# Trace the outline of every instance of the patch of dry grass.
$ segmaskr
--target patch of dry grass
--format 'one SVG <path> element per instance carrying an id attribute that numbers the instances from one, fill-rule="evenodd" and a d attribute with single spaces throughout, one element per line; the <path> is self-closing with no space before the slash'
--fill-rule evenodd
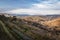
<path id="1" fill-rule="evenodd" d="M 44 24 L 45 25 L 49 27 L 53 27 L 51 28 L 56 27 L 60 27 L 60 18 L 58 18 L 53 20 L 47 21 L 45 21 Z"/>

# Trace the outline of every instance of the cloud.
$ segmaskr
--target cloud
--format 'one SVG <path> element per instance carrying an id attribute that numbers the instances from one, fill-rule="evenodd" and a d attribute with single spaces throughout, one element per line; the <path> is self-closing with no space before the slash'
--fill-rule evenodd
<path id="1" fill-rule="evenodd" d="M 17 10 L 13 10 L 9 11 L 9 12 L 17 14 L 23 14 L 21 13 L 25 14 L 34 15 L 44 15 L 55 14 L 60 14 L 60 10 L 40 10 L 28 9 L 15 9 Z"/>
<path id="2" fill-rule="evenodd" d="M 60 1 L 51 3 L 50 1 L 48 2 L 48 1 L 43 1 L 42 3 L 32 4 L 33 5 L 33 8 L 37 8 L 37 9 L 57 9 L 57 8 L 60 9 Z M 49 2 L 50 2 L 50 3 Z"/>
<path id="3" fill-rule="evenodd" d="M 20 14 L 24 13 L 22 14 L 24 14 L 37 15 L 41 15 L 54 14 L 60 14 L 60 1 L 56 0 L 44 0 L 46 1 L 42 1 L 41 3 L 37 3 L 31 4 L 33 5 L 29 8 L 24 8 L 14 9 L 7 12 L 13 13 Z"/>
<path id="4" fill-rule="evenodd" d="M 37 10 L 35 10 L 31 8 L 27 9 L 17 9 L 9 11 L 7 12 L 11 13 L 20 14 L 24 13 L 22 14 L 27 14 L 31 15 L 38 14 L 40 12 Z"/>

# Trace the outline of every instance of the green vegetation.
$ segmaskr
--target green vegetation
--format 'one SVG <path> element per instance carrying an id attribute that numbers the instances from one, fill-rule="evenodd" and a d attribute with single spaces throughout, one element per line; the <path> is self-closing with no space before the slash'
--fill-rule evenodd
<path id="1" fill-rule="evenodd" d="M 20 20 L 17 19 L 17 20 L 15 16 L 11 18 L 12 17 L 9 18 L 2 15 L 2 16 L 0 16 L 0 31 L 1 33 L 0 33 L 1 34 L 1 37 L 3 37 L 3 39 L 2 38 L 0 38 L 1 40 L 55 40 L 53 38 L 51 38 L 47 34 L 46 35 L 42 36 L 43 34 L 42 35 L 37 33 L 37 32 L 35 33 L 36 30 L 39 31 L 40 29 L 36 27 L 34 27 L 27 24 L 23 23 L 23 21 L 21 21 L 21 19 Z M 3 17 L 2 19 L 1 17 Z M 7 19 L 7 21 L 5 19 Z M 3 34 L 4 34 L 4 35 Z M 4 39 L 5 38 L 5 39 Z"/>

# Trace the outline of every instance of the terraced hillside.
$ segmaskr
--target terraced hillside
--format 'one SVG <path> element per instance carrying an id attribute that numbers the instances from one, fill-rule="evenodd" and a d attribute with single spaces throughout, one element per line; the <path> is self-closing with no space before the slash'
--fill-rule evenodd
<path id="1" fill-rule="evenodd" d="M 21 18 L 18 19 L 18 18 L 17 18 L 14 16 L 14 17 L 5 17 L 4 15 L 0 15 L 0 40 L 59 40 L 60 39 L 60 35 L 59 32 L 57 33 L 54 30 L 50 30 L 46 26 L 43 25 L 34 21 L 28 21 L 29 20 L 21 19 Z M 57 35 L 58 34 L 58 35 Z"/>

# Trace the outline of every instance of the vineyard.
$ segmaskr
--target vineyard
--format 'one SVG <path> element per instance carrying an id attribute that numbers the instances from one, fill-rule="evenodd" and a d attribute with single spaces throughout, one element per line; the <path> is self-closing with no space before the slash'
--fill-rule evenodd
<path id="1" fill-rule="evenodd" d="M 0 40 L 55 40 L 57 38 L 53 36 L 52 37 L 51 33 L 48 32 L 48 31 L 40 29 L 39 27 L 34 26 L 31 24 L 32 25 L 25 23 L 25 21 L 21 19 L 17 19 L 16 17 L 6 17 L 3 15 L 1 15 L 0 18 Z"/>

